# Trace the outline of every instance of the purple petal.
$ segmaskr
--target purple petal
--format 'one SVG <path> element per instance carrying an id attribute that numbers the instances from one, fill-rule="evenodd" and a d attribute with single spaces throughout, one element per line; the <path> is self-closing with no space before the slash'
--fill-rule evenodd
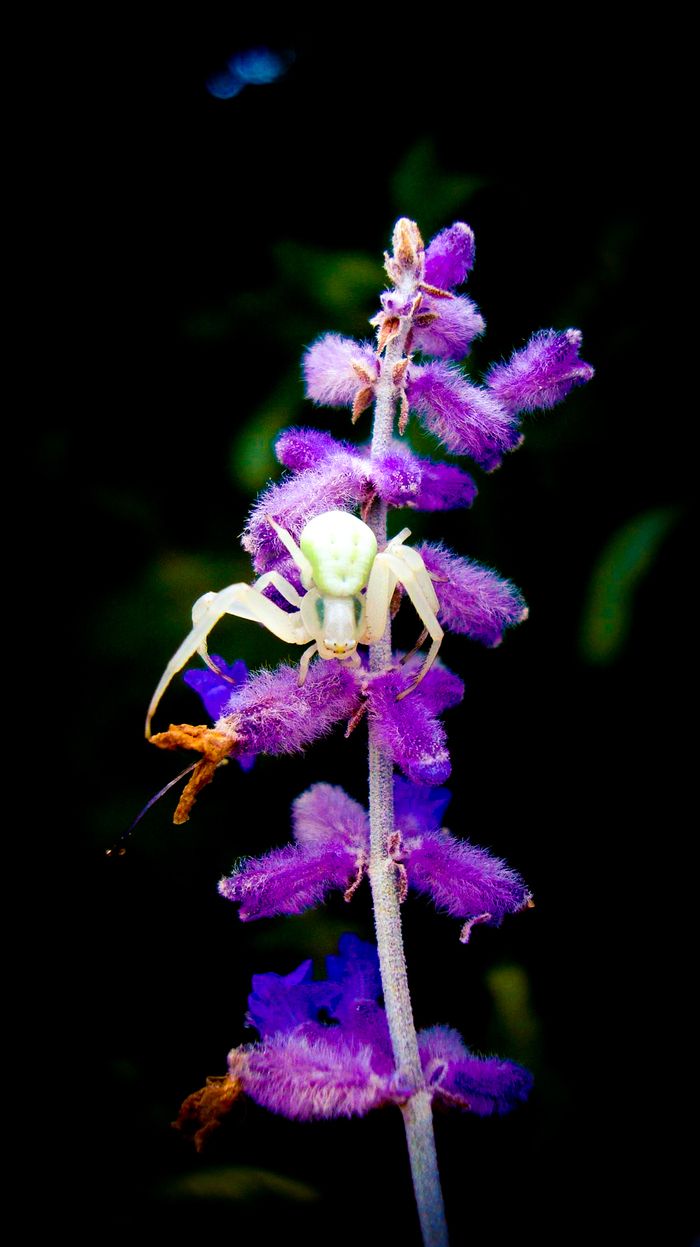
<path id="1" fill-rule="evenodd" d="M 440 828 L 444 813 L 451 799 L 451 793 L 445 788 L 432 788 L 425 785 L 415 784 L 396 776 L 394 782 L 395 825 L 404 837 Z"/>
<path id="2" fill-rule="evenodd" d="M 469 226 L 460 221 L 443 230 L 432 239 L 425 252 L 425 282 L 448 291 L 463 283 L 474 264 L 475 254 L 475 241 L 473 232 Z"/>
<path id="3" fill-rule="evenodd" d="M 306 395 L 320 404 L 333 406 L 352 405 L 357 392 L 367 384 L 358 374 L 356 367 L 366 371 L 372 379 L 376 379 L 378 368 L 375 349 L 371 344 L 361 343 L 337 334 L 329 333 L 320 338 L 306 351 L 303 362 L 303 368 L 306 385 Z"/>
<path id="4" fill-rule="evenodd" d="M 520 437 L 515 419 L 497 400 L 492 394 L 469 383 L 459 370 L 439 362 L 432 362 L 425 366 L 410 366 L 407 393 L 411 407 L 418 412 L 426 426 L 451 452 L 469 455 L 485 469 L 490 470 L 498 466 L 504 453 L 516 446 Z"/>
<path id="5" fill-rule="evenodd" d="M 470 343 L 485 331 L 485 323 L 472 300 L 464 296 L 448 299 L 425 296 L 418 315 L 435 314 L 439 318 L 426 325 L 415 324 L 412 341 L 414 348 L 428 355 L 457 360 L 467 355 Z"/>
<path id="6" fill-rule="evenodd" d="M 327 510 L 352 510 L 361 502 L 369 485 L 369 463 L 365 464 L 359 456 L 343 450 L 338 451 L 324 459 L 314 468 L 310 468 L 281 483 L 270 486 L 261 496 L 251 512 L 242 540 L 243 548 L 252 555 L 256 571 L 262 572 L 271 568 L 287 552 L 268 521 L 271 517 L 297 540 L 304 527 L 313 518 Z"/>
<path id="7" fill-rule="evenodd" d="M 452 672 L 437 659 L 417 689 L 420 694 L 424 704 L 432 714 L 438 715 L 458 705 L 463 700 L 465 689 L 464 683 L 459 676 Z M 418 675 L 423 662 L 423 656 L 417 653 L 404 667 L 408 683 Z M 410 701 L 413 693 L 403 700 Z"/>
<path id="8" fill-rule="evenodd" d="M 312 663 L 304 685 L 298 686 L 298 668 L 284 665 L 272 671 L 262 670 L 251 675 L 246 685 L 235 691 L 218 726 L 221 731 L 235 735 L 243 753 L 262 753 L 279 754 L 296 752 L 329 731 L 338 720 L 349 718 L 357 707 L 359 698 L 356 681 L 347 667 L 334 660 Z"/>
<path id="9" fill-rule="evenodd" d="M 519 876 L 487 851 L 460 840 L 443 830 L 436 830 L 405 838 L 402 847 L 402 860 L 407 870 L 409 885 L 431 897 L 437 906 L 453 916 L 465 919 L 468 925 L 463 934 L 463 943 L 468 941 L 469 927 L 476 921 L 498 926 L 506 914 L 521 910 L 529 901 L 529 893 Z"/>
<path id="10" fill-rule="evenodd" d="M 261 1106 L 292 1119 L 305 1120 L 361 1115 L 395 1098 L 391 1076 L 387 1072 L 377 1073 L 374 1068 L 374 1054 L 371 1046 L 348 1043 L 330 1026 L 324 1039 L 302 1033 L 278 1035 L 262 1044 L 234 1050 L 230 1057 L 230 1076 L 241 1080 L 246 1093 Z"/>
<path id="11" fill-rule="evenodd" d="M 199 695 L 210 720 L 215 721 L 220 717 L 235 688 L 243 686 L 247 680 L 248 670 L 244 661 L 238 660 L 229 666 L 219 655 L 211 655 L 212 660 L 222 674 L 219 675 L 208 668 L 187 670 L 183 676 L 183 681 Z M 222 679 L 223 675 L 229 679 Z"/>
<path id="12" fill-rule="evenodd" d="M 441 624 L 451 631 L 464 634 L 491 647 L 501 643 L 505 629 L 527 619 L 527 608 L 520 592 L 512 583 L 500 577 L 492 570 L 474 561 L 456 555 L 442 546 L 425 543 L 417 548 L 428 570 L 438 576 L 433 585 L 440 604 L 439 619 Z"/>
<path id="13" fill-rule="evenodd" d="M 293 804 L 293 822 L 295 839 L 304 849 L 317 851 L 335 848 L 346 850 L 355 855 L 365 852 L 368 848 L 369 834 L 367 814 L 363 806 L 351 798 L 341 787 L 318 782 L 297 798 Z"/>
<path id="14" fill-rule="evenodd" d="M 488 387 L 504 406 L 512 413 L 550 408 L 565 398 L 574 386 L 583 384 L 592 378 L 594 371 L 592 367 L 578 358 L 582 335 L 576 328 L 563 331 L 545 330 L 536 333 L 524 348 L 514 353 L 508 363 L 493 366 L 486 379 Z"/>
<path id="15" fill-rule="evenodd" d="M 330 433 L 306 427 L 293 427 L 284 430 L 277 438 L 275 444 L 275 453 L 278 460 L 284 467 L 294 471 L 304 470 L 315 467 L 321 462 L 335 453 L 338 449 L 349 450 L 349 446 L 345 443 L 338 442 Z"/>
<path id="16" fill-rule="evenodd" d="M 424 465 L 425 461 L 418 460 L 408 449 L 396 447 L 391 451 L 377 456 L 368 467 L 371 472 L 372 483 L 379 496 L 390 506 L 416 506 L 422 488 Z"/>
<path id="17" fill-rule="evenodd" d="M 447 1027 L 438 1026 L 419 1032 L 418 1037 L 421 1061 L 428 1084 L 436 1098 L 474 1112 L 481 1116 L 508 1112 L 527 1099 L 533 1083 L 532 1075 L 520 1065 L 496 1057 L 480 1058 L 469 1052 L 457 1032 Z"/>
<path id="18" fill-rule="evenodd" d="M 451 766 L 444 729 L 429 706 L 424 687 L 427 679 L 400 701 L 396 700 L 398 693 L 409 686 L 412 676 L 401 671 L 391 671 L 375 678 L 369 687 L 368 700 L 368 712 L 375 724 L 378 742 L 409 779 L 417 783 L 436 785 L 443 783 L 451 774 Z"/>
<path id="19" fill-rule="evenodd" d="M 329 980 L 342 984 L 343 992 L 346 1002 L 354 1003 L 371 1001 L 376 1002 L 382 991 L 378 952 L 374 945 L 362 940 L 353 933 L 347 933 L 340 937 L 338 955 L 327 955 L 326 960 L 326 968 Z M 334 1011 L 336 1016 L 340 1016 L 336 1007 Z"/>
<path id="20" fill-rule="evenodd" d="M 417 510 L 434 511 L 470 507 L 478 492 L 475 482 L 466 472 L 454 465 L 428 460 L 421 460 L 422 478 L 420 487 L 414 503 Z"/>
<path id="21" fill-rule="evenodd" d="M 346 888 L 356 869 L 356 854 L 340 845 L 313 853 L 292 845 L 273 851 L 260 858 L 247 860 L 227 878 L 221 879 L 218 892 L 225 898 L 240 904 L 239 915 L 242 921 L 282 914 L 297 914 L 322 903 L 328 891 L 334 888 Z"/>
<path id="22" fill-rule="evenodd" d="M 320 1008 L 326 1006 L 338 993 L 326 983 L 312 982 L 313 962 L 309 959 L 285 976 L 271 972 L 253 976 L 251 993 L 248 999 L 248 1022 L 257 1028 L 263 1038 L 280 1032 L 287 1032 L 308 1021 L 315 1021 Z"/>

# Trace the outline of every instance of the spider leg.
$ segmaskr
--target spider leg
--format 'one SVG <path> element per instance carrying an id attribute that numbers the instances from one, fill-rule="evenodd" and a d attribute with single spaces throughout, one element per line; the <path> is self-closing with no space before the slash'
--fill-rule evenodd
<path id="1" fill-rule="evenodd" d="M 313 570 L 309 560 L 289 533 L 268 516 L 268 521 L 302 573 L 302 583 L 305 589 L 309 589 L 313 582 Z"/>
<path id="2" fill-rule="evenodd" d="M 300 612 L 287 612 L 265 597 L 254 587 L 244 583 L 238 583 L 227 587 L 217 593 L 207 593 L 197 600 L 193 608 L 193 628 L 168 664 L 159 682 L 148 709 L 145 732 L 146 738 L 150 738 L 152 718 L 163 694 L 174 677 L 196 652 L 211 666 L 207 651 L 206 640 L 211 630 L 224 614 L 228 614 L 260 623 L 281 640 L 294 644 L 303 644 L 311 639 L 303 624 Z"/>
<path id="3" fill-rule="evenodd" d="M 406 527 L 388 541 L 383 553 L 390 552 L 405 542 L 411 535 L 411 530 Z"/>
<path id="4" fill-rule="evenodd" d="M 431 639 L 431 645 L 420 673 L 411 686 L 400 694 L 398 700 L 408 695 L 426 675 L 438 654 L 444 633 L 436 617 L 437 599 L 426 568 L 419 554 L 409 547 L 402 547 L 400 554 L 386 551 L 375 558 L 375 565 L 380 560 L 384 561 L 390 569 L 393 577 L 403 585 Z"/>
<path id="5" fill-rule="evenodd" d="M 300 608 L 303 599 L 294 586 L 280 574 L 274 571 L 262 574 L 254 583 L 252 588 L 261 593 L 271 583 L 286 601 L 296 608 Z"/>
<path id="6" fill-rule="evenodd" d="M 386 628 L 390 604 L 397 581 L 397 576 L 392 570 L 386 558 L 386 551 L 375 557 L 369 577 L 365 598 L 365 630 L 361 643 L 374 644 L 381 640 Z"/>
<path id="7" fill-rule="evenodd" d="M 427 628 L 423 628 L 416 642 L 409 651 L 406 652 L 400 660 L 399 666 L 404 666 L 419 650 L 429 635 Z"/>
<path id="8" fill-rule="evenodd" d="M 299 666 L 298 687 L 304 684 L 307 677 L 309 664 L 311 659 L 318 649 L 318 645 L 316 641 L 306 649 L 302 655 Z"/>

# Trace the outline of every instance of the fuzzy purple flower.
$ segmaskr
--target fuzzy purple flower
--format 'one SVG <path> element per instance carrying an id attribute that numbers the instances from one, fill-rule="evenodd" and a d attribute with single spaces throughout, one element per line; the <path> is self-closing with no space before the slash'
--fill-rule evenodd
<path id="1" fill-rule="evenodd" d="M 375 677 L 368 690 L 368 713 L 375 726 L 378 744 L 413 782 L 435 785 L 444 783 L 452 773 L 445 729 L 436 716 L 460 703 L 464 693 L 464 686 L 461 680 L 436 664 L 413 692 L 399 700 L 399 695 L 409 688 L 415 676 L 414 669 L 389 671 Z"/>
<path id="2" fill-rule="evenodd" d="M 242 541 L 243 548 L 251 554 L 256 571 L 280 570 L 280 561 L 288 556 L 270 522 L 272 518 L 297 539 L 305 524 L 325 511 L 365 509 L 376 495 L 390 506 L 404 506 L 427 511 L 447 510 L 472 505 L 478 489 L 471 477 L 457 466 L 421 459 L 398 440 L 388 452 L 369 458 L 369 446 L 353 446 L 317 429 L 285 429 L 276 442 L 277 459 L 294 474 L 280 483 L 269 486 L 253 508 Z"/>
<path id="3" fill-rule="evenodd" d="M 262 670 L 252 674 L 245 686 L 234 690 L 217 725 L 217 730 L 232 737 L 238 748 L 247 753 L 287 754 L 301 751 L 314 740 L 328 733 L 339 720 L 346 720 L 356 711 L 359 699 L 357 683 L 353 672 L 336 661 L 312 664 L 303 686 L 298 684 L 298 667 L 283 665 L 272 671 Z"/>
<path id="4" fill-rule="evenodd" d="M 474 233 L 464 223 L 456 223 L 434 238 L 424 252 L 417 232 L 411 238 L 403 260 L 387 258 L 387 270 L 394 288 L 381 296 L 382 311 L 370 321 L 378 332 L 378 349 L 332 334 L 323 336 L 307 350 L 304 367 L 308 395 L 318 402 L 352 406 L 354 421 L 373 400 L 381 377 L 381 354 L 403 324 L 410 322 L 403 363 L 395 366 L 394 383 L 401 406 L 400 433 L 405 427 L 410 408 L 416 412 L 430 431 L 453 453 L 470 455 L 487 472 L 499 466 L 505 453 L 517 447 L 522 439 L 517 418 L 520 413 L 549 408 L 565 397 L 573 386 L 583 384 L 593 376 L 593 369 L 579 358 L 581 335 L 577 329 L 540 331 L 507 363 L 492 367 L 482 387 L 467 380 L 459 369 L 442 360 L 457 361 L 467 353 L 471 341 L 485 330 L 483 318 L 469 298 L 454 295 L 454 289 L 464 281 L 474 262 Z M 422 365 L 411 360 L 410 350 L 437 357 Z"/>
<path id="5" fill-rule="evenodd" d="M 454 554 L 440 544 L 423 543 L 417 548 L 429 572 L 435 577 L 434 586 L 440 605 L 439 621 L 446 630 L 465 635 L 492 648 L 501 643 L 505 629 L 522 622 L 527 618 L 528 610 L 520 591 L 510 582 L 499 576 L 493 570 L 474 561 Z"/>
<path id="6" fill-rule="evenodd" d="M 472 341 L 484 333 L 486 326 L 484 320 L 472 300 L 464 296 L 455 296 L 449 299 L 426 296 L 416 317 L 412 346 L 424 354 L 452 360 L 459 360 L 468 354 Z"/>
<path id="7" fill-rule="evenodd" d="M 451 290 L 465 282 L 475 260 L 475 240 L 473 232 L 469 226 L 462 222 L 458 222 L 438 233 L 431 241 L 425 252 L 425 281 L 435 287 L 445 290 Z"/>
<path id="8" fill-rule="evenodd" d="M 549 409 L 564 399 L 574 387 L 586 383 L 594 376 L 593 368 L 579 358 L 582 336 L 579 330 L 569 329 L 564 331 L 542 330 L 534 335 L 524 348 L 514 353 L 508 363 L 493 366 L 486 379 L 489 389 L 504 407 L 513 414 Z"/>
<path id="9" fill-rule="evenodd" d="M 242 921 L 279 914 L 296 914 L 322 902 L 331 890 L 342 890 L 349 901 L 368 867 L 370 855 L 369 823 L 366 810 L 338 787 L 319 782 L 297 798 L 293 806 L 294 844 L 242 863 L 219 886 L 220 895 L 239 904 Z M 519 911 L 529 904 L 529 893 L 519 876 L 486 851 L 454 837 L 439 825 L 450 795 L 444 788 L 430 788 L 396 778 L 395 783 L 395 831 L 392 853 L 402 887 L 411 887 L 431 897 L 439 908 L 464 921 L 461 938 L 466 943 L 473 924 L 499 925 L 506 914 Z"/>
<path id="10" fill-rule="evenodd" d="M 454 288 L 464 282 L 474 262 L 475 246 L 472 230 L 463 223 L 456 223 L 436 236 L 426 248 L 422 262 L 423 274 L 418 284 L 420 303 L 412 308 L 404 293 L 400 267 L 390 263 L 386 270 L 398 289 L 381 295 L 382 311 L 371 321 L 381 330 L 393 318 L 412 314 L 411 346 L 424 354 L 457 360 L 467 355 L 472 340 L 484 332 L 485 323 L 471 298 L 454 295 Z"/>
<path id="11" fill-rule="evenodd" d="M 311 742 L 328 733 L 339 720 L 355 724 L 366 710 L 377 724 L 387 750 L 409 778 L 422 783 L 441 783 L 449 776 L 451 768 L 445 733 L 437 717 L 460 702 L 465 691 L 461 679 L 436 662 L 422 682 L 399 702 L 395 698 L 415 681 L 416 659 L 405 666 L 370 678 L 364 669 L 353 670 L 336 661 L 317 661 L 310 666 L 305 682 L 299 686 L 297 668 L 285 665 L 252 673 L 242 685 L 228 687 L 228 696 L 217 696 L 221 691 L 217 676 L 196 672 L 186 682 L 204 687 L 207 697 L 213 697 L 211 686 L 218 690 L 215 703 L 221 714 L 216 724 L 217 735 L 231 739 L 231 756 L 292 753 L 304 750 Z M 221 659 L 216 660 L 223 670 L 228 669 Z"/>
<path id="12" fill-rule="evenodd" d="M 304 526 L 317 515 L 327 511 L 365 509 L 376 495 L 391 506 L 409 507 L 431 511 L 470 506 L 477 492 L 473 479 L 458 467 L 415 457 L 407 447 L 397 442 L 391 450 L 370 460 L 368 448 L 335 441 L 330 435 L 313 429 L 293 428 L 284 431 L 277 440 L 276 453 L 281 463 L 293 472 L 292 476 L 268 487 L 258 500 L 249 517 L 242 541 L 243 547 L 251 554 L 255 571 L 281 570 L 281 563 L 290 557 L 268 520 L 273 519 L 298 540 Z"/>
<path id="13" fill-rule="evenodd" d="M 247 1018 L 260 1031 L 261 1041 L 234 1049 L 229 1056 L 229 1077 L 235 1087 L 264 1107 L 289 1118 L 307 1120 L 359 1115 L 388 1103 L 404 1104 L 414 1090 L 395 1074 L 386 1015 L 377 1001 L 381 990 L 376 950 L 353 935 L 342 936 L 339 955 L 327 958 L 327 978 L 321 982 L 311 980 L 311 962 L 305 962 L 289 975 L 264 974 L 255 976 Z M 473 1056 L 453 1029 L 435 1026 L 418 1034 L 419 1053 L 426 1085 L 433 1099 L 483 1115 L 507 1112 L 528 1097 L 532 1081 L 528 1072 L 512 1062 Z"/>
<path id="14" fill-rule="evenodd" d="M 303 364 L 307 395 L 319 404 L 331 406 L 353 405 L 358 393 L 364 389 L 373 387 L 378 375 L 378 362 L 374 347 L 368 343 L 361 343 L 334 333 L 328 333 L 314 343 L 305 354 Z"/>
<path id="15" fill-rule="evenodd" d="M 505 453 L 519 444 L 520 434 L 516 419 L 498 400 L 494 394 L 467 381 L 460 370 L 437 361 L 421 366 L 411 365 L 408 371 L 406 390 L 409 407 L 418 413 L 426 427 L 453 453 L 468 455 L 488 472 L 499 466 Z"/>

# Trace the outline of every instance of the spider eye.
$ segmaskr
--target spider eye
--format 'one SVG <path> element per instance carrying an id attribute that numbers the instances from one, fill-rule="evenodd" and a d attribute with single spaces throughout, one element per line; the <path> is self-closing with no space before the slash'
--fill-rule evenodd
<path id="1" fill-rule="evenodd" d="M 316 613 L 320 625 L 324 625 L 325 613 L 325 606 L 323 598 L 319 597 L 315 604 Z"/>

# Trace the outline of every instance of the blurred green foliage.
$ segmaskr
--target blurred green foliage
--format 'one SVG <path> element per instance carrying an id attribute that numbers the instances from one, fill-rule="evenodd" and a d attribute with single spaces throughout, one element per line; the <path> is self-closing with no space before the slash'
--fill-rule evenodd
<path id="1" fill-rule="evenodd" d="M 591 577 L 581 625 L 580 644 L 582 656 L 592 664 L 606 664 L 615 661 L 622 653 L 633 622 L 636 592 L 644 578 L 651 570 L 666 538 L 680 518 L 679 508 L 667 507 L 652 509 L 635 517 L 614 533 L 600 554 Z"/>
<path id="2" fill-rule="evenodd" d="M 184 1200 L 221 1201 L 236 1203 L 267 1202 L 271 1200 L 298 1203 L 313 1203 L 319 1199 L 319 1192 L 310 1185 L 269 1170 L 245 1166 L 223 1166 L 215 1168 L 206 1168 L 183 1174 L 163 1186 L 163 1194 L 172 1199 Z"/>

